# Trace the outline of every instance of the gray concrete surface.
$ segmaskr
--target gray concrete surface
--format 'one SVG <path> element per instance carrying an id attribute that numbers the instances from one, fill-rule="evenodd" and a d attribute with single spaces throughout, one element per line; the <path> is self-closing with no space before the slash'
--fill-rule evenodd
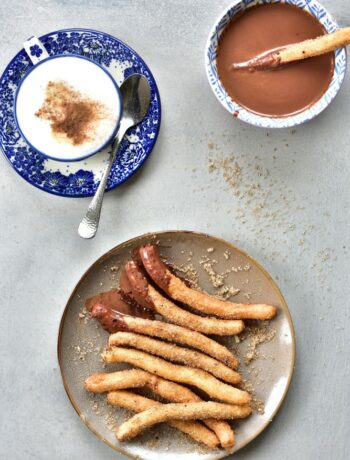
<path id="1" fill-rule="evenodd" d="M 252 128 L 232 119 L 217 102 L 209 89 L 203 63 L 205 41 L 211 25 L 229 0 L 190 0 L 88 0 L 35 0 L 31 1 L 1 0 L 0 61 L 2 70 L 27 36 L 73 26 L 95 28 L 116 35 L 137 50 L 150 66 L 158 82 L 163 104 L 163 123 L 155 150 L 140 172 L 124 185 L 106 196 L 100 231 L 94 241 L 82 241 L 75 231 L 89 200 L 59 198 L 37 190 L 14 173 L 4 157 L 0 156 L 0 289 L 1 295 L 0 318 L 0 458 L 5 460 L 40 459 L 115 459 L 121 457 L 94 437 L 78 418 L 67 398 L 60 380 L 56 357 L 57 330 L 63 307 L 72 289 L 85 269 L 104 252 L 126 239 L 148 231 L 168 229 L 191 229 L 211 233 L 235 243 L 255 256 L 277 280 L 290 306 L 297 332 L 297 368 L 288 396 L 278 416 L 260 437 L 236 456 L 236 460 L 295 459 L 349 459 L 350 427 L 349 417 L 350 391 L 349 335 L 350 331 L 349 285 L 350 213 L 349 208 L 350 128 L 350 82 L 347 78 L 339 96 L 329 109 L 314 121 L 295 130 L 269 131 Z M 216 161 L 233 155 L 242 171 L 240 182 L 232 187 L 226 183 L 221 170 L 208 172 L 209 157 Z M 323 0 L 343 26 L 350 24 L 350 13 L 348 0 Z M 259 183 L 260 188 L 249 200 L 249 187 Z"/>

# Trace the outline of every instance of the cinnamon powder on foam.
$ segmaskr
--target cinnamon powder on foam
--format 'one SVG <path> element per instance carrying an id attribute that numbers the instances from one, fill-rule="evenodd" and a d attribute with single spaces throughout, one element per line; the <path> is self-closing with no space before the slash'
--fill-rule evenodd
<path id="1" fill-rule="evenodd" d="M 97 135 L 96 130 L 98 122 L 104 118 L 109 117 L 108 108 L 100 102 L 93 100 L 76 90 L 64 81 L 49 81 L 45 91 L 45 99 L 43 105 L 35 114 L 39 118 L 50 121 L 52 133 L 61 140 L 65 140 L 74 145 L 82 145 L 85 141 L 90 141 Z"/>

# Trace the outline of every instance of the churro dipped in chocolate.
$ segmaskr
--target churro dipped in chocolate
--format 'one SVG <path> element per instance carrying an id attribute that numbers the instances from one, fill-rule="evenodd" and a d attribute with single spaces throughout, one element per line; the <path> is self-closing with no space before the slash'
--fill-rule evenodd
<path id="1" fill-rule="evenodd" d="M 109 339 L 109 344 L 113 346 L 114 337 L 113 333 L 120 331 L 124 331 L 133 332 L 163 339 L 180 344 L 186 345 L 199 350 L 216 359 L 222 362 L 234 370 L 238 365 L 238 360 L 227 348 L 214 340 L 200 333 L 187 328 L 157 320 L 151 320 L 124 315 L 102 305 L 98 304 L 92 307 L 91 316 L 97 319 L 100 323 L 111 335 Z"/>
<path id="2" fill-rule="evenodd" d="M 297 43 L 295 43 L 265 52 L 260 54 L 255 57 L 243 62 L 232 63 L 232 70 L 240 70 L 244 69 L 259 70 L 264 70 L 276 68 L 289 63 L 306 59 L 322 55 L 333 51 L 346 45 L 350 44 L 350 27 L 346 27 L 338 30 L 332 33 L 323 35 L 314 39 L 310 39 Z"/>
<path id="3" fill-rule="evenodd" d="M 249 304 L 235 303 L 221 300 L 204 292 L 188 287 L 185 282 L 171 272 L 164 262 L 160 258 L 158 248 L 154 245 L 146 245 L 140 248 L 139 252 L 143 264 L 147 272 L 154 282 L 173 299 L 183 303 L 201 312 L 227 319 L 254 319 L 263 320 L 270 319 L 276 315 L 276 307 L 270 305 L 260 304 Z"/>
<path id="4" fill-rule="evenodd" d="M 143 296 L 147 303 L 149 308 L 153 308 L 157 313 L 169 321 L 176 324 L 205 334 L 226 335 L 234 335 L 240 333 L 244 328 L 244 323 L 240 320 L 229 320 L 219 319 L 212 317 L 204 317 L 193 314 L 177 306 L 173 302 L 166 298 L 150 284 L 138 263 L 132 260 L 125 265 L 125 270 L 131 285 L 134 291 Z"/>

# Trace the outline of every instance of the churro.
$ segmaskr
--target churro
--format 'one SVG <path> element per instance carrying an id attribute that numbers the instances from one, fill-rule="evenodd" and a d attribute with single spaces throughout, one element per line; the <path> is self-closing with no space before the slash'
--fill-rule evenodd
<path id="1" fill-rule="evenodd" d="M 126 264 L 125 269 L 131 284 L 136 291 L 146 299 L 149 308 L 153 308 L 156 312 L 171 322 L 176 324 L 202 333 L 220 335 L 234 335 L 240 333 L 244 328 L 244 323 L 240 320 L 227 320 L 210 317 L 202 317 L 194 314 L 182 309 L 166 298 L 151 285 L 148 282 L 139 265 L 135 261 L 131 261 Z"/>
<path id="2" fill-rule="evenodd" d="M 134 388 L 146 387 L 155 394 L 167 400 L 180 403 L 191 402 L 202 402 L 201 398 L 189 389 L 177 383 L 169 381 L 140 369 L 130 369 L 109 373 L 96 373 L 91 375 L 85 382 L 85 388 L 89 391 L 97 393 Z M 233 447 L 234 443 L 234 435 L 233 431 L 228 423 L 222 420 L 207 419 L 203 421 L 210 429 L 214 431 L 220 441 L 221 446 L 227 449 Z"/>
<path id="3" fill-rule="evenodd" d="M 158 408 L 162 407 L 162 403 L 133 393 L 128 391 L 114 391 L 107 394 L 107 402 L 112 405 L 122 407 L 137 413 L 142 412 L 154 407 Z M 206 445 L 210 448 L 214 448 L 219 445 L 219 441 L 217 437 L 213 432 L 209 430 L 199 422 L 195 421 L 169 420 L 166 422 L 171 426 L 187 434 L 198 442 L 204 443 Z"/>
<path id="4" fill-rule="evenodd" d="M 249 405 L 238 406 L 213 402 L 197 402 L 195 403 L 172 403 L 150 408 L 132 417 L 121 425 L 116 431 L 116 435 L 119 441 L 126 441 L 133 438 L 148 428 L 158 423 L 170 420 L 190 420 L 210 418 L 216 418 L 235 419 L 248 417 L 252 411 Z"/>
<path id="5" fill-rule="evenodd" d="M 118 332 L 109 337 L 109 345 L 125 346 L 134 348 L 145 351 L 153 355 L 156 355 L 174 362 L 181 363 L 193 367 L 202 369 L 227 382 L 234 384 L 238 384 L 241 380 L 240 374 L 216 360 L 202 353 L 182 347 L 157 340 L 138 334 L 126 332 Z"/>
<path id="6" fill-rule="evenodd" d="M 166 265 L 160 258 L 158 248 L 154 245 L 147 245 L 140 248 L 139 251 L 143 265 L 147 272 L 154 282 L 172 298 L 204 313 L 228 319 L 252 319 L 265 320 L 270 319 L 276 315 L 276 307 L 264 304 L 250 304 L 236 303 L 225 301 L 201 291 L 191 288 L 182 280 L 170 271 Z"/>
<path id="7" fill-rule="evenodd" d="M 267 51 L 256 56 L 246 61 L 234 63 L 232 65 L 232 70 L 252 69 L 259 70 L 263 70 L 275 68 L 289 63 L 306 59 L 328 53 L 342 47 L 350 44 L 350 27 L 346 27 L 335 31 L 334 33 L 325 34 L 313 39 L 309 39 Z"/>
<path id="8" fill-rule="evenodd" d="M 176 365 L 168 362 L 160 358 L 151 355 L 147 353 L 136 350 L 117 347 L 113 347 L 105 351 L 102 355 L 103 360 L 107 363 L 114 363 L 121 362 L 128 363 L 169 380 L 195 386 L 204 391 L 210 396 L 219 400 L 234 404 L 249 404 L 251 400 L 251 396 L 246 392 L 234 387 L 220 381 L 210 374 L 200 369 L 189 368 L 185 366 Z"/>
<path id="9" fill-rule="evenodd" d="M 200 333 L 187 328 L 161 321 L 144 319 L 125 315 L 121 315 L 114 311 L 114 331 L 129 331 L 160 338 L 170 341 L 186 345 L 200 350 L 210 356 L 222 362 L 228 366 L 234 369 L 238 366 L 238 361 L 226 347 L 204 335 Z M 111 345 L 113 340 L 113 335 L 111 335 L 109 340 Z"/>

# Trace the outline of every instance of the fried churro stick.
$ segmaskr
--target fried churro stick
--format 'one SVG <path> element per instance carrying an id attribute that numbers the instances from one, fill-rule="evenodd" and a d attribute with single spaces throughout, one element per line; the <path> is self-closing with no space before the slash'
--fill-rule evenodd
<path id="1" fill-rule="evenodd" d="M 166 265 L 160 258 L 158 248 L 154 245 L 145 245 L 138 250 L 143 264 L 147 272 L 154 282 L 171 297 L 176 300 L 188 305 L 193 308 L 204 313 L 213 315 L 228 319 L 252 319 L 265 320 L 270 319 L 276 315 L 276 307 L 264 304 L 249 304 L 235 303 L 221 300 L 204 292 L 199 291 L 189 287 L 178 277 L 171 272 Z"/>
<path id="2" fill-rule="evenodd" d="M 332 33 L 322 35 L 316 38 L 280 47 L 279 48 L 264 52 L 249 60 L 232 64 L 232 70 L 247 69 L 251 69 L 263 70 L 271 68 L 275 68 L 285 64 L 317 56 L 331 52 L 346 45 L 350 45 L 350 27 L 345 27 L 347 28 L 340 29 Z"/>
<path id="3" fill-rule="evenodd" d="M 238 366 L 238 361 L 226 347 L 198 332 L 190 330 L 186 328 L 161 321 L 138 318 L 119 314 L 115 311 L 114 320 L 115 331 L 128 331 L 161 338 L 170 341 L 186 345 L 200 350 L 208 355 L 213 357 L 234 369 Z M 96 310 L 95 318 L 99 319 L 98 315 L 104 313 Z M 113 341 L 113 335 L 111 335 L 110 342 Z"/>
<path id="4" fill-rule="evenodd" d="M 149 389 L 154 393 L 169 401 L 181 403 L 190 402 L 202 402 L 201 398 L 186 387 L 154 375 L 140 369 L 131 369 L 110 373 L 96 373 L 91 375 L 85 382 L 85 388 L 89 391 L 96 393 L 131 388 L 136 388 L 145 387 Z M 233 447 L 234 443 L 234 435 L 233 431 L 228 423 L 221 420 L 208 419 L 203 421 L 209 428 L 213 430 L 219 439 L 222 447 L 227 449 Z"/>
<path id="5" fill-rule="evenodd" d="M 115 433 L 119 441 L 126 441 L 135 437 L 146 429 L 158 423 L 170 420 L 183 420 L 204 419 L 209 417 L 214 418 L 234 419 L 247 417 L 251 414 L 252 410 L 248 405 L 238 406 L 213 402 L 200 402 L 194 403 L 181 404 L 175 403 L 165 404 L 158 407 L 151 408 L 132 417 L 121 425 L 119 427 Z"/>
<path id="6" fill-rule="evenodd" d="M 166 379 L 195 386 L 203 390 L 211 397 L 233 404 L 248 404 L 251 400 L 251 396 L 245 391 L 233 387 L 220 381 L 206 372 L 200 369 L 189 368 L 184 366 L 176 365 L 170 363 L 162 359 L 140 351 L 136 350 L 117 347 L 113 347 L 101 354 L 103 359 L 106 363 L 112 363 L 121 362 L 128 363 L 152 373 L 160 376 Z"/>
<path id="7" fill-rule="evenodd" d="M 240 333 L 244 329 L 244 325 L 243 321 L 237 320 L 224 320 L 215 318 L 198 316 L 182 309 L 163 296 L 154 288 L 148 282 L 140 266 L 135 261 L 131 261 L 126 264 L 125 269 L 131 285 L 137 293 L 144 296 L 148 303 L 149 307 L 154 309 L 158 313 L 169 321 L 176 324 L 205 334 L 226 335 L 232 335 Z"/>
<path id="8" fill-rule="evenodd" d="M 202 369 L 231 384 L 236 384 L 240 382 L 241 378 L 240 374 L 216 360 L 202 353 L 158 340 L 147 337 L 143 335 L 125 332 L 119 332 L 110 336 L 109 341 L 109 345 L 125 346 L 129 346 L 137 349 L 142 350 L 169 360 L 173 362 L 178 362 L 193 367 Z"/>
<path id="9" fill-rule="evenodd" d="M 244 322 L 240 320 L 224 320 L 211 317 L 202 317 L 191 313 L 178 307 L 172 302 L 164 297 L 150 285 L 149 286 L 148 292 L 158 313 L 165 317 L 170 321 L 174 323 L 202 333 L 225 336 L 238 334 L 244 330 Z"/>
<path id="10" fill-rule="evenodd" d="M 142 412 L 154 407 L 161 407 L 162 403 L 153 400 L 127 391 L 114 391 L 107 394 L 107 402 L 112 405 L 122 407 L 137 413 Z M 167 423 L 171 426 L 187 434 L 198 442 L 204 443 L 206 445 L 210 448 L 214 448 L 219 445 L 219 441 L 216 435 L 201 424 L 201 423 L 194 421 L 170 420 Z"/>

